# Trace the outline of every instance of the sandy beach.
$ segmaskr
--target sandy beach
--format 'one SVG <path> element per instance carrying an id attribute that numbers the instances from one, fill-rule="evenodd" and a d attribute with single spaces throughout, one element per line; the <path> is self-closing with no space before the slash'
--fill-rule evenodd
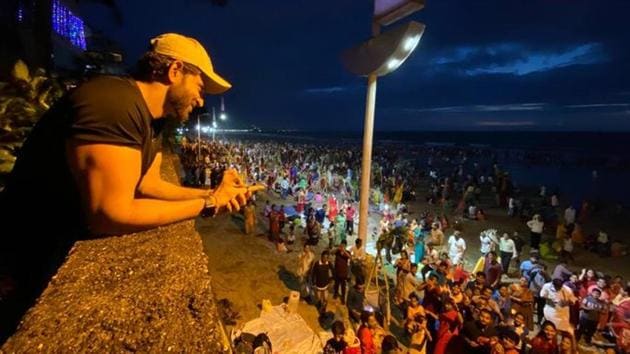
<path id="1" fill-rule="evenodd" d="M 196 227 L 202 237 L 205 251 L 209 258 L 209 268 L 217 299 L 227 298 L 234 304 L 234 308 L 241 315 L 236 327 L 256 317 L 260 314 L 260 306 L 263 299 L 269 299 L 273 305 L 280 304 L 291 290 L 297 290 L 298 284 L 295 274 L 301 242 L 302 229 L 298 233 L 297 243 L 292 246 L 293 251 L 286 254 L 277 253 L 274 246 L 266 237 L 267 221 L 261 216 L 265 200 L 275 203 L 291 204 L 291 199 L 282 201 L 277 195 L 260 192 L 258 197 L 257 206 L 257 233 L 249 236 L 244 234 L 243 218 L 240 214 L 220 215 L 214 218 L 197 220 Z M 459 219 L 463 225 L 463 233 L 467 243 L 466 262 L 468 271 L 479 257 L 479 233 L 486 229 L 492 228 L 508 232 L 518 231 L 528 241 L 529 232 L 523 220 L 508 217 L 506 210 L 489 207 L 493 202 L 493 197 L 489 191 L 483 191 L 481 205 L 486 206 L 488 221 L 472 221 L 449 215 L 451 223 Z M 591 267 L 610 275 L 621 275 L 626 279 L 630 278 L 630 256 L 602 258 L 595 254 L 576 247 L 574 254 L 575 262 L 568 266 L 576 271 Z M 613 215 L 612 211 L 604 209 L 594 214 L 584 226 L 584 235 L 605 229 L 613 239 L 623 238 L 628 213 Z M 301 300 L 299 312 L 316 334 L 322 330 L 318 323 L 316 308 Z M 409 205 L 410 218 L 414 218 L 421 212 L 435 208 L 421 200 Z M 555 237 L 555 227 L 545 229 L 545 237 Z M 330 301 L 329 310 L 333 311 L 340 304 L 336 301 Z M 322 239 L 315 252 L 318 256 L 325 244 Z M 395 335 L 400 330 L 393 322 L 391 329 Z M 549 260 L 544 260 L 552 270 L 556 263 Z M 423 195 L 425 186 L 419 186 L 418 195 Z M 378 215 L 371 215 L 371 225 L 376 222 Z M 523 251 L 525 257 L 530 253 L 527 244 Z M 453 229 L 447 229 L 445 235 L 449 236 Z M 517 270 L 512 263 L 511 274 Z M 356 235 L 348 239 L 351 245 Z M 393 315 L 397 310 L 393 307 Z"/>

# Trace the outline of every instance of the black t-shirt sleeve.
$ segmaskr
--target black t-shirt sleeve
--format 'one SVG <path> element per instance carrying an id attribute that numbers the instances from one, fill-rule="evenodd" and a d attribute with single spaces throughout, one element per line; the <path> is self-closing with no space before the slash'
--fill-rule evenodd
<path id="1" fill-rule="evenodd" d="M 87 142 L 118 144 L 142 148 L 146 127 L 145 119 L 141 112 L 142 108 L 137 94 L 129 83 L 121 80 L 119 82 L 111 80 L 108 86 L 89 84 L 84 85 L 71 94 L 70 99 L 74 110 L 76 110 L 75 119 L 70 126 L 69 135 L 76 139 Z"/>

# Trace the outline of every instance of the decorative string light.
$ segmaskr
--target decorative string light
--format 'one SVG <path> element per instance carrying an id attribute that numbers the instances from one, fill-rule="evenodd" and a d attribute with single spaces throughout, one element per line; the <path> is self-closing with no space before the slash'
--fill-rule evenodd
<path id="1" fill-rule="evenodd" d="M 54 32 L 66 39 L 75 46 L 84 50 L 88 49 L 87 48 L 85 34 L 85 28 L 83 20 L 72 13 L 72 11 L 62 4 L 60 0 L 52 0 L 52 25 Z"/>

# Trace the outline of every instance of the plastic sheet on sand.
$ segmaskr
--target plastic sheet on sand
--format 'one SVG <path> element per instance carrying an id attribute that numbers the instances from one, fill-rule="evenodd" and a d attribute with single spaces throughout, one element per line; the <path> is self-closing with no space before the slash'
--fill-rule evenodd
<path id="1" fill-rule="evenodd" d="M 296 313 L 287 313 L 285 304 L 272 307 L 269 311 L 262 311 L 260 317 L 246 323 L 242 329 L 243 332 L 251 333 L 256 335 L 262 332 L 266 332 L 272 344 L 273 353 L 297 353 L 301 354 L 322 352 L 323 346 L 319 338 L 311 329 L 300 315 Z"/>

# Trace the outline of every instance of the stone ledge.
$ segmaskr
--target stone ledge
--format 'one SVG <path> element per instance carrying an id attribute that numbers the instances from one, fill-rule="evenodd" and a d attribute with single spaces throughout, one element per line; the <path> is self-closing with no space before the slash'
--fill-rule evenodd
<path id="1" fill-rule="evenodd" d="M 28 311 L 15 334 L 2 346 L 0 352 L 65 352 L 69 353 L 90 352 L 176 352 L 221 353 L 225 351 L 222 328 L 211 287 L 211 280 L 207 267 L 208 261 L 192 220 L 144 232 L 122 236 L 77 242 L 60 268 L 38 300 L 35 306 Z"/>

